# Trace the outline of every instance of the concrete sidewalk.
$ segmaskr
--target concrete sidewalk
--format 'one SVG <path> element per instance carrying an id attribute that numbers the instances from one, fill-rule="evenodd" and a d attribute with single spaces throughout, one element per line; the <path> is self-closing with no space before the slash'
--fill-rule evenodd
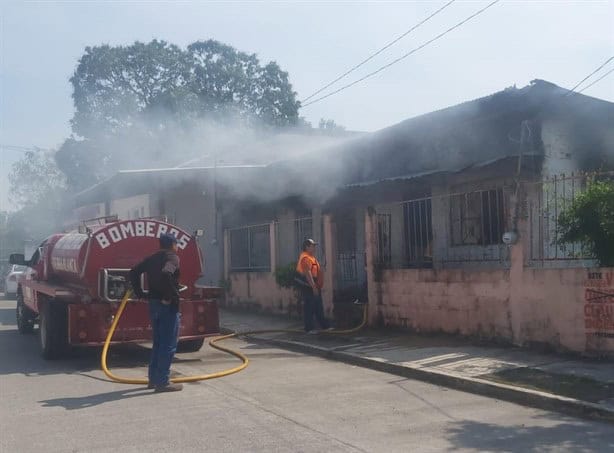
<path id="1" fill-rule="evenodd" d="M 538 353 L 519 348 L 478 345 L 464 338 L 439 335 L 420 335 L 395 331 L 365 330 L 351 335 L 306 335 L 302 333 L 250 335 L 250 339 L 382 371 L 538 408 L 554 410 L 577 416 L 614 422 L 614 364 L 610 361 L 584 360 L 555 354 Z M 301 328 L 301 323 L 280 317 L 226 310 L 221 310 L 221 324 L 225 329 L 240 332 L 251 330 Z"/>

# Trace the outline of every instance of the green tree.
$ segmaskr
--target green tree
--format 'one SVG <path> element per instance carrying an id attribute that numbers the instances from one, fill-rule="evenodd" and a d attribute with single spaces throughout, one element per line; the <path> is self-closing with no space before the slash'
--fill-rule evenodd
<path id="1" fill-rule="evenodd" d="M 75 112 L 71 122 L 74 135 L 66 141 L 58 151 L 57 161 L 72 190 L 82 189 L 110 175 L 119 169 L 145 165 L 164 165 L 178 163 L 165 161 L 178 152 L 172 147 L 181 144 L 181 154 L 185 154 L 186 142 L 194 141 L 193 131 L 201 128 L 203 120 L 223 125 L 233 124 L 284 127 L 300 123 L 298 116 L 299 103 L 285 72 L 274 61 L 262 65 L 255 55 L 238 51 L 232 47 L 213 40 L 195 42 L 185 50 L 164 41 L 154 40 L 148 43 L 137 42 L 128 46 L 99 46 L 86 48 L 71 79 Z"/>
<path id="2" fill-rule="evenodd" d="M 188 91 L 195 94 L 198 99 L 197 105 L 201 113 L 217 115 L 237 115 L 247 121 L 257 120 L 266 125 L 277 126 L 297 125 L 299 104 L 288 78 L 288 73 L 284 71 L 274 62 L 270 62 L 263 66 L 255 54 L 249 54 L 237 50 L 230 46 L 213 40 L 195 42 L 187 47 L 190 61 L 190 75 L 188 81 Z"/>
<path id="3" fill-rule="evenodd" d="M 580 243 L 595 256 L 601 266 L 614 266 L 614 182 L 610 180 L 590 182 L 587 190 L 578 195 L 572 202 L 570 206 L 559 215 L 558 224 L 558 244 L 571 243 Z"/>
<path id="4" fill-rule="evenodd" d="M 147 44 L 136 42 L 129 46 L 119 46 L 113 47 L 106 45 L 86 48 L 70 81 L 73 87 L 73 97 L 75 113 L 71 123 L 74 134 L 86 138 L 95 138 L 107 134 L 114 134 L 123 128 L 131 126 L 145 112 L 154 111 L 161 108 L 172 110 L 176 107 L 173 102 L 183 91 L 188 70 L 186 55 L 180 48 L 164 41 L 154 40 Z"/>
<path id="5" fill-rule="evenodd" d="M 58 169 L 53 153 L 39 151 L 27 151 L 20 160 L 13 164 L 12 169 L 9 174 L 10 190 L 18 210 L 3 215 L 0 230 L 0 253 L 4 255 L 14 252 L 23 253 L 24 241 L 29 240 L 37 242 L 49 235 L 60 230 L 66 219 L 70 219 L 68 205 L 65 199 L 66 191 L 66 183 L 63 173 Z"/>
<path id="6" fill-rule="evenodd" d="M 58 169 L 53 153 L 38 151 L 27 151 L 21 159 L 13 164 L 11 172 L 9 174 L 10 192 L 16 205 L 21 207 L 36 205 L 42 202 L 48 203 L 51 199 L 58 199 L 63 193 L 66 187 L 64 174 Z"/>
<path id="7" fill-rule="evenodd" d="M 344 132 L 346 128 L 343 126 L 337 124 L 334 120 L 321 118 L 319 122 L 319 129 L 324 131 L 331 132 Z"/>

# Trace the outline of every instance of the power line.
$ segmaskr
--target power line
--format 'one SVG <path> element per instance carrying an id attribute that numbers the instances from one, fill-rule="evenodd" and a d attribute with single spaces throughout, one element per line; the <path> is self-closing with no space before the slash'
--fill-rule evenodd
<path id="1" fill-rule="evenodd" d="M 50 151 L 49 149 L 37 147 L 35 146 L 30 147 L 24 146 L 12 145 L 0 144 L 0 149 L 3 149 L 20 152 L 41 151 Z"/>
<path id="2" fill-rule="evenodd" d="M 570 90 L 569 91 L 568 95 L 572 94 L 581 84 L 598 72 L 604 67 L 611 61 L 614 60 L 614 55 L 607 60 L 600 66 L 579 82 Z"/>
<path id="3" fill-rule="evenodd" d="M 578 93 L 582 93 L 583 92 L 613 72 L 614 72 L 614 68 L 612 68 L 603 75 L 588 85 L 578 92 Z"/>
<path id="4" fill-rule="evenodd" d="M 377 51 L 356 65 L 354 66 L 338 77 L 313 93 L 300 102 L 305 102 L 312 98 L 345 77 L 371 60 L 415 30 L 455 2 L 457 0 L 451 0 L 427 17 L 393 40 Z"/>
<path id="5" fill-rule="evenodd" d="M 502 0 L 496 0 L 474 13 L 455 25 L 407 53 L 363 77 L 352 82 L 330 93 L 320 97 L 302 106 L 305 107 L 325 99 L 357 84 L 373 76 L 406 58 L 432 43 L 438 40 L 447 34 L 471 20 L 493 6 Z"/>

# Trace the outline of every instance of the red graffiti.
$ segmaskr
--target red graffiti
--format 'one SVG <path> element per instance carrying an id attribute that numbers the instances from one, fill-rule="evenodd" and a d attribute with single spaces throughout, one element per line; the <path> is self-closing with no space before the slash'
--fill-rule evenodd
<path id="1" fill-rule="evenodd" d="M 614 281 L 614 272 L 599 272 L 589 272 L 585 284 L 585 290 L 584 297 L 585 303 L 584 307 L 585 327 L 592 334 L 599 334 L 610 335 L 614 330 L 614 289 L 612 285 Z"/>

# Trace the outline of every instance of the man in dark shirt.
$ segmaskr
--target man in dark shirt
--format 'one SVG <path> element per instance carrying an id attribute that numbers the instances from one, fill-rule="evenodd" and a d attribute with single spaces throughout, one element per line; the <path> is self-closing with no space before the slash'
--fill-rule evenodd
<path id="1" fill-rule="evenodd" d="M 160 250 L 147 258 L 130 270 L 130 279 L 134 294 L 141 299 L 148 299 L 153 341 L 149 367 L 149 383 L 148 388 L 153 389 L 157 392 L 180 391 L 184 387 L 180 384 L 173 384 L 169 382 L 171 364 L 176 350 L 180 322 L 179 303 L 179 258 L 176 253 L 177 249 L 177 238 L 170 234 L 162 234 L 159 239 L 160 245 Z M 144 294 L 141 284 L 141 276 L 144 272 L 147 276 L 148 288 L 148 295 Z"/>

